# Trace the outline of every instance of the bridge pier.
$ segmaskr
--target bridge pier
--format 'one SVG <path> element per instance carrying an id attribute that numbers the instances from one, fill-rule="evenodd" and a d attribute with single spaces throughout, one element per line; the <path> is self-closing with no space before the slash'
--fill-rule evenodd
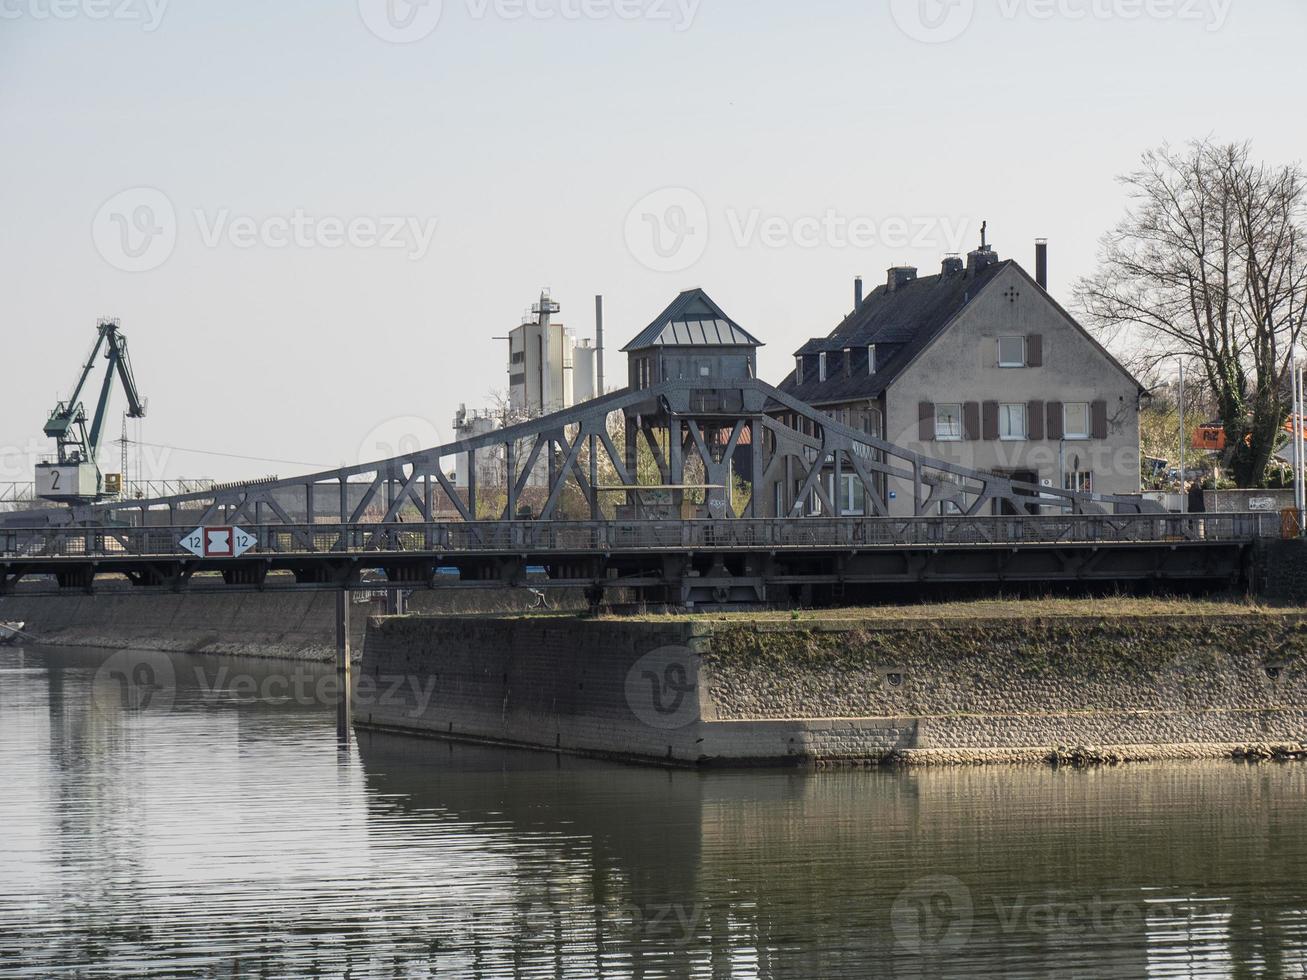
<path id="1" fill-rule="evenodd" d="M 337 686 L 338 694 L 337 717 L 337 734 L 339 744 L 343 747 L 349 746 L 351 735 L 352 665 L 350 631 L 350 620 L 352 599 L 348 590 L 343 588 L 336 593 L 336 609 Z"/>

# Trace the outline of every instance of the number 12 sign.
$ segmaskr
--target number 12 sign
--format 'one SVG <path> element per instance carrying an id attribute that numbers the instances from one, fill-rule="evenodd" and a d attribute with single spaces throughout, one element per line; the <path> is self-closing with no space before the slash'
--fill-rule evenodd
<path id="1" fill-rule="evenodd" d="M 180 547 L 197 557 L 206 558 L 236 558 L 255 548 L 257 542 L 254 536 L 238 527 L 228 526 L 226 527 L 204 527 L 198 528 L 184 535 L 179 543 Z"/>

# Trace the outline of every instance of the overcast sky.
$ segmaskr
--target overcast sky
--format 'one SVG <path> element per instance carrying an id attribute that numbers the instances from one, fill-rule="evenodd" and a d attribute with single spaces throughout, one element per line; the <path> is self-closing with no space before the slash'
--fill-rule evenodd
<path id="1" fill-rule="evenodd" d="M 1051 239 L 1052 291 L 1067 300 L 1074 278 L 1092 271 L 1099 235 L 1120 217 L 1125 197 L 1116 180 L 1148 146 L 1205 135 L 1252 140 L 1259 155 L 1276 163 L 1307 158 L 1302 61 L 1307 9 L 1302 0 L 536 0 L 338 0 L 0 0 L 0 190 L 7 233 L 0 237 L 0 480 L 28 480 L 46 413 L 70 391 L 101 314 L 121 318 L 150 416 L 140 426 L 145 442 L 226 455 L 150 451 L 148 476 L 236 478 L 299 472 L 388 455 L 382 450 L 450 438 L 458 404 L 479 407 L 506 384 L 504 335 L 545 285 L 581 336 L 593 332 L 593 295 L 607 297 L 610 381 L 625 377 L 620 348 L 682 289 L 700 285 L 762 341 L 761 375 L 778 383 L 803 340 L 828 333 L 851 306 L 854 275 L 876 284 L 893 263 L 933 270 L 944 253 L 974 248 L 984 219 L 998 252 L 1032 266 L 1035 237 Z M 118 446 L 107 446 L 101 467 L 117 470 Z M 119 396 L 108 439 L 119 435 Z"/>

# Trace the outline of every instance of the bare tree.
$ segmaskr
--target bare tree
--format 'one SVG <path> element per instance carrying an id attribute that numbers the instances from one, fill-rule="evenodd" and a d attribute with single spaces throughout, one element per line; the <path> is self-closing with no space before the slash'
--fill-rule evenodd
<path id="1" fill-rule="evenodd" d="M 1134 346 L 1148 365 L 1179 356 L 1197 364 L 1221 413 L 1227 436 L 1226 464 L 1240 487 L 1258 486 L 1278 444 L 1289 409 L 1289 364 L 1307 317 L 1307 177 L 1299 164 L 1278 167 L 1252 161 L 1249 144 L 1218 144 L 1204 140 L 1176 149 L 1166 146 L 1144 153 L 1140 169 L 1121 178 L 1132 199 L 1125 218 L 1102 240 L 1099 272 L 1079 282 L 1076 299 L 1089 321 L 1121 342 Z"/>

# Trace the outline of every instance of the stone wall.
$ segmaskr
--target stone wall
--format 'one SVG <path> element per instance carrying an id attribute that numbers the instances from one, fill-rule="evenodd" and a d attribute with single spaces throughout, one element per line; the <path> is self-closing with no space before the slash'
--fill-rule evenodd
<path id="1" fill-rule="evenodd" d="M 924 763 L 1047 758 L 1054 754 L 1131 758 L 1230 755 L 1244 745 L 1298 746 L 1307 739 L 1307 618 L 1255 614 L 1241 617 L 1009 620 L 874 624 L 833 621 L 823 623 L 581 620 L 577 619 L 383 619 L 372 621 L 361 673 L 367 686 L 355 712 L 358 724 L 578 752 L 694 764 L 911 761 Z"/>
<path id="2" fill-rule="evenodd" d="M 1307 601 L 1307 540 L 1259 541 L 1253 559 L 1253 589 L 1257 594 L 1271 599 L 1301 602 Z"/>

